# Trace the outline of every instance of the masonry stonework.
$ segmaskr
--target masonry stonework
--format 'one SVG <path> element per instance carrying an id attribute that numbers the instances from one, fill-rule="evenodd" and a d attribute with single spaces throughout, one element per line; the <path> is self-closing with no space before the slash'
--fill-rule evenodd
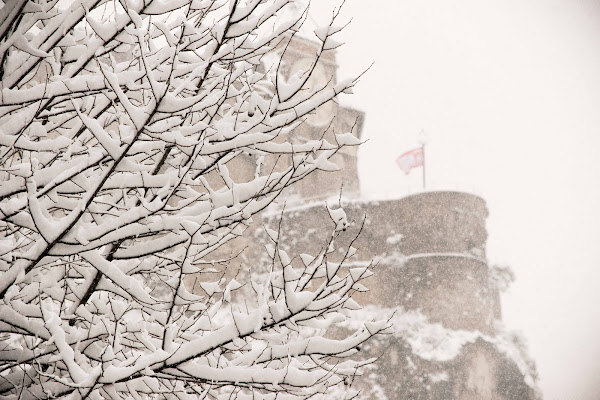
<path id="1" fill-rule="evenodd" d="M 530 400 L 538 398 L 535 383 L 535 367 L 527 355 L 522 338 L 502 328 L 499 290 L 486 258 L 487 231 L 485 226 L 488 210 L 483 199 L 472 194 L 448 191 L 426 192 L 386 201 L 360 201 L 356 147 L 338 155 L 335 161 L 345 168 L 338 172 L 313 174 L 281 197 L 280 206 L 267 210 L 254 221 L 242 236 L 212 255 L 218 265 L 226 265 L 230 274 L 249 269 L 254 272 L 266 271 L 270 262 L 263 247 L 268 241 L 263 225 L 279 231 L 279 244 L 289 255 L 316 254 L 331 235 L 332 222 L 326 208 L 343 207 L 351 225 L 337 240 L 342 251 L 327 255 L 333 260 L 342 259 L 344 247 L 352 244 L 358 251 L 346 264 L 347 268 L 368 266 L 376 273 L 364 281 L 369 291 L 356 294 L 355 298 L 365 309 L 357 312 L 366 320 L 379 316 L 390 318 L 397 333 L 374 339 L 362 349 L 366 357 L 380 357 L 354 384 L 363 390 L 360 399 L 487 400 Z M 352 131 L 360 137 L 364 113 L 334 104 L 329 108 L 330 122 L 322 126 L 322 120 L 308 120 L 298 128 L 298 135 L 332 137 L 333 133 Z M 297 39 L 286 57 L 283 72 L 288 77 L 294 66 L 315 55 L 316 47 L 309 41 Z M 331 82 L 335 82 L 335 52 L 320 61 Z M 196 277 L 188 279 L 187 284 L 197 292 Z M 215 277 L 223 272 L 216 270 Z"/>

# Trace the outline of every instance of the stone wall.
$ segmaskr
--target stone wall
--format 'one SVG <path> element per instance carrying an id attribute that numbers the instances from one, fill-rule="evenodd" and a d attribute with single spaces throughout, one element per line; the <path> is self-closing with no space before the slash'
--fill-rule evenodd
<path id="1" fill-rule="evenodd" d="M 498 288 L 489 280 L 489 270 L 485 254 L 487 235 L 485 224 L 488 213 L 484 200 L 471 194 L 455 192 L 426 192 L 395 200 L 373 202 L 351 201 L 341 203 L 351 225 L 336 241 L 338 250 L 328 256 L 333 261 L 339 261 L 350 243 L 357 249 L 355 256 L 345 263 L 347 267 L 372 265 L 375 274 L 364 281 L 370 292 L 356 294 L 354 298 L 371 311 L 381 307 L 382 312 L 415 313 L 425 318 L 422 338 L 424 342 L 439 342 L 440 348 L 456 346 L 455 341 L 461 340 L 457 354 L 447 360 L 443 354 L 422 356 L 408 345 L 410 334 L 403 331 L 392 337 L 378 338 L 364 348 L 366 356 L 381 357 L 373 369 L 357 385 L 365 390 L 365 398 L 409 399 L 512 400 L 530 400 L 537 396 L 530 375 L 535 373 L 522 349 L 501 335 L 496 324 L 501 318 Z M 324 200 L 266 213 L 262 217 L 262 223 L 272 229 L 281 228 L 280 246 L 291 256 L 303 253 L 317 253 L 330 236 L 333 227 Z M 260 227 L 248 235 L 257 243 L 266 243 L 266 235 Z M 259 260 L 256 256 L 263 249 L 256 248 L 247 260 Z M 380 392 L 369 391 L 373 385 L 380 387 Z M 336 201 L 329 201 L 328 207 L 337 207 Z M 515 354 L 521 357 L 519 362 L 514 360 Z"/>
<path id="2" fill-rule="evenodd" d="M 370 266 L 376 273 L 363 282 L 371 291 L 356 294 L 354 299 L 374 313 L 401 316 L 395 335 L 375 338 L 363 348 L 364 357 L 381 357 L 355 384 L 364 391 L 359 399 L 488 400 L 530 400 L 536 398 L 534 369 L 518 339 L 499 330 L 497 322 L 501 319 L 499 290 L 491 279 L 485 253 L 487 236 L 485 225 L 488 211 L 484 200 L 472 194 L 445 191 L 421 193 L 390 201 L 341 201 L 351 226 L 336 240 L 338 250 L 328 255 L 330 261 L 340 262 L 351 243 L 357 253 L 344 263 L 345 267 Z M 270 261 L 264 246 L 269 242 L 263 226 L 280 231 L 279 244 L 292 258 L 302 253 L 317 254 L 330 238 L 334 225 L 326 208 L 325 199 L 339 196 L 341 189 L 345 198 L 360 198 L 356 146 L 336 153 L 334 160 L 343 170 L 333 173 L 316 172 L 296 184 L 281 196 L 280 208 L 271 208 L 255 218 L 244 234 L 211 254 L 207 262 L 213 261 L 214 272 L 188 278 L 185 284 L 195 292 L 203 293 L 197 282 L 204 280 L 216 281 L 225 273 L 228 277 L 267 271 Z M 293 132 L 299 138 L 325 138 L 333 143 L 336 133 L 351 132 L 360 137 L 365 114 L 333 103 L 324 108 L 327 112 L 309 118 Z M 316 44 L 303 39 L 293 40 L 284 59 L 282 73 L 286 78 L 316 54 Z M 241 155 L 230 168 L 237 182 L 253 179 L 255 160 Z M 329 85 L 336 81 L 336 53 L 330 52 L 322 59 L 320 73 L 330 77 Z M 330 208 L 339 208 L 338 200 L 327 200 Z M 423 342 L 421 348 L 414 346 L 414 340 Z M 276 164 L 263 167 L 276 169 Z M 291 262 L 300 263 L 297 257 Z"/>
<path id="3" fill-rule="evenodd" d="M 479 330 L 488 333 L 492 331 L 494 318 L 500 315 L 497 293 L 490 287 L 485 251 L 486 237 L 485 220 L 488 213 L 483 199 L 469 194 L 454 192 L 428 192 L 396 200 L 376 202 L 350 202 L 342 205 L 352 225 L 339 241 L 347 246 L 365 217 L 365 226 L 353 245 L 358 251 L 348 265 L 369 264 L 373 259 L 377 273 L 365 282 L 375 290 L 356 296 L 361 304 L 378 304 L 388 308 L 401 305 L 406 309 L 420 309 L 434 322 L 442 322 L 445 326 L 455 329 Z M 283 214 L 282 247 L 291 254 L 315 253 L 327 238 L 333 225 L 323 201 L 290 209 Z M 265 215 L 265 223 L 272 227 L 278 224 L 279 214 Z"/>

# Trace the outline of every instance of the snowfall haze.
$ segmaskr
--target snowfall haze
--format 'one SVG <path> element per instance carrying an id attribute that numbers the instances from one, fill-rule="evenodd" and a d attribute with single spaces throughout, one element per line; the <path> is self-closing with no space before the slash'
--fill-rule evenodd
<path id="1" fill-rule="evenodd" d="M 523 330 L 540 375 L 540 385 L 546 399 L 596 399 L 600 388 L 600 308 L 598 261 L 600 257 L 599 191 L 600 162 L 596 153 L 600 145 L 600 2 L 589 0 L 464 1 L 459 3 L 434 0 L 362 3 L 355 0 L 347 2 L 344 16 L 353 20 L 344 35 L 346 45 L 338 51 L 341 76 L 373 66 L 355 89 L 356 96 L 345 100 L 367 112 L 363 137 L 369 140 L 358 152 L 362 194 L 372 198 L 391 198 L 421 190 L 421 171 L 414 171 L 407 178 L 394 164 L 395 157 L 419 145 L 419 134 L 423 129 L 427 137 L 426 158 L 428 189 L 456 189 L 477 193 L 487 200 L 490 211 L 488 257 L 491 263 L 509 264 L 516 273 L 516 282 L 503 299 L 503 319 L 509 327 Z"/>
<path id="2" fill-rule="evenodd" d="M 546 399 L 596 399 L 600 389 L 599 237 L 600 111 L 600 2 L 589 0 L 466 0 L 458 4 L 440 0 L 346 1 L 339 16 L 333 10 L 341 1 L 318 1 L 307 14 L 288 0 L 111 2 L 30 2 L 17 12 L 16 3 L 2 2 L 7 23 L 0 23 L 0 129 L 0 204 L 2 232 L 0 239 L 0 338 L 2 345 L 0 395 L 37 397 L 132 398 L 151 396 L 286 399 L 324 396 L 352 398 L 356 393 L 350 382 L 376 359 L 361 359 L 382 336 L 404 335 L 414 355 L 439 362 L 454 359 L 463 346 L 480 340 L 513 350 L 514 336 L 491 338 L 494 318 L 523 333 L 539 372 L 539 385 Z M 360 250 L 358 208 L 374 199 L 400 204 L 439 198 L 469 198 L 481 205 L 476 216 L 482 245 L 468 247 L 468 258 L 486 269 L 486 281 L 469 285 L 487 290 L 487 271 L 506 264 L 515 271 L 516 280 L 485 326 L 459 332 L 428 321 L 418 310 L 391 318 L 392 308 L 360 308 L 351 295 L 367 290 L 360 282 L 372 275 L 372 264 L 353 255 Z M 304 200 L 290 192 L 317 174 L 337 171 L 336 157 L 347 151 L 355 169 L 358 150 L 360 189 L 355 179 L 323 207 L 307 198 L 293 211 L 267 207 L 281 198 Z M 295 225 L 315 249 L 302 253 L 285 245 L 284 216 L 292 211 L 314 225 Z M 253 215 L 259 222 L 260 262 L 233 263 L 256 250 L 251 245 L 246 253 L 232 245 L 250 229 Z M 395 158 L 425 142 L 425 169 L 399 170 Z M 380 240 L 406 262 L 435 253 L 398 253 L 409 237 L 391 230 Z M 531 390 L 534 380 L 528 359 L 517 364 Z M 302 48 L 321 57 L 322 64 L 297 58 Z M 309 236 L 316 226 L 327 230 L 322 243 Z M 410 207 L 390 212 L 403 221 Z M 423 191 L 460 190 L 477 196 L 454 192 L 415 194 Z M 327 63 L 336 78 L 328 81 L 323 65 Z M 461 321 L 469 319 L 467 311 L 455 306 Z M 337 128 L 352 117 L 362 122 Z M 449 374 L 441 373 L 431 379 L 445 382 Z M 346 200 L 359 191 L 363 199 Z M 39 17 L 36 29 L 26 25 Z M 353 21 L 340 32 L 334 27 Z"/>

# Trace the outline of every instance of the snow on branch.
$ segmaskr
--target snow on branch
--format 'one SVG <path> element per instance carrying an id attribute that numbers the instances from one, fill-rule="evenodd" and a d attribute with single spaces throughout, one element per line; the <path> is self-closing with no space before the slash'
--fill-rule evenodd
<path id="1" fill-rule="evenodd" d="M 349 318 L 347 311 L 359 307 L 351 297 L 371 271 L 345 268 L 355 249 L 350 246 L 343 259 L 331 260 L 337 236 L 349 226 L 342 209 L 329 209 L 333 223 L 331 236 L 320 254 L 291 257 L 282 250 L 275 232 L 268 253 L 273 263 L 269 273 L 232 278 L 226 269 L 229 258 L 216 262 L 225 268 L 215 269 L 211 256 L 245 231 L 252 219 L 290 186 L 317 170 L 337 170 L 331 159 L 342 148 L 360 143 L 351 133 L 335 132 L 334 140 L 301 138 L 295 131 L 315 109 L 352 90 L 354 79 L 311 89 L 307 83 L 322 54 L 337 46 L 330 37 L 340 31 L 332 23 L 319 31 L 320 44 L 312 67 L 298 79 L 284 76 L 280 65 L 307 14 L 291 0 L 264 0 L 29 1 L 4 2 L 0 18 L 0 398 L 28 399 L 51 398 L 303 399 L 323 395 L 354 378 L 370 360 L 352 361 L 358 347 L 374 335 L 390 332 L 387 322 L 369 322 L 340 339 L 330 333 L 337 323 Z M 192 276 L 201 281 L 191 287 L 186 283 Z"/>

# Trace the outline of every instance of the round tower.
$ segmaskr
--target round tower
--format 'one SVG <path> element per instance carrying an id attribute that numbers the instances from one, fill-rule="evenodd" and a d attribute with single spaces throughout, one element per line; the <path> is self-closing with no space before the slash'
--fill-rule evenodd
<path id="1" fill-rule="evenodd" d="M 397 300 L 406 309 L 418 309 L 433 322 L 440 322 L 448 328 L 491 332 L 494 318 L 499 318 L 499 307 L 496 290 L 490 288 L 485 250 L 487 237 L 485 223 L 488 213 L 484 199 L 474 195 L 460 192 L 426 192 L 399 199 L 396 207 L 397 217 L 397 231 L 403 236 L 398 245 L 400 253 L 405 257 L 405 261 L 399 273 Z"/>
<path id="2" fill-rule="evenodd" d="M 369 291 L 356 293 L 353 297 L 364 309 L 354 316 L 370 321 L 374 318 L 393 318 L 395 334 L 376 338 L 365 345 L 366 357 L 380 357 L 376 371 L 364 379 L 360 387 L 368 393 L 366 398 L 380 398 L 377 391 L 369 392 L 373 387 L 383 390 L 387 399 L 439 400 L 444 399 L 467 400 L 531 400 L 535 398 L 534 369 L 519 345 L 510 335 L 500 334 L 493 321 L 501 319 L 498 287 L 491 281 L 485 253 L 487 236 L 485 224 L 488 213 L 485 201 L 477 196 L 460 192 L 441 191 L 420 193 L 395 200 L 341 202 L 351 226 L 336 239 L 337 249 L 327 254 L 334 263 L 341 259 L 350 243 L 357 249 L 354 256 L 344 262 L 345 268 L 371 266 L 376 273 L 363 282 Z M 284 212 L 263 214 L 263 223 L 269 226 L 281 226 L 280 241 L 282 248 L 289 254 L 318 254 L 331 235 L 332 221 L 322 201 L 288 208 Z M 257 244 L 267 242 L 265 230 L 257 230 L 253 236 Z M 353 240 L 360 229 L 360 236 Z"/>
<path id="3" fill-rule="evenodd" d="M 355 295 L 360 304 L 372 304 L 388 307 L 402 306 L 405 310 L 419 310 L 432 322 L 441 322 L 446 328 L 493 333 L 493 319 L 501 319 L 498 292 L 490 283 L 485 251 L 487 236 L 485 223 L 488 213 L 485 202 L 482 198 L 468 193 L 444 191 L 421 193 L 395 200 L 360 202 L 350 202 L 342 205 L 355 228 L 366 214 L 366 225 L 354 245 L 358 250 L 349 265 L 369 264 L 374 259 L 376 273 L 365 282 L 371 291 Z M 317 251 L 329 233 L 331 222 L 323 204 L 318 202 L 314 205 L 288 209 L 284 226 L 290 226 L 292 232 L 306 232 L 299 237 L 290 235 L 294 243 L 291 253 Z M 347 242 L 355 229 L 351 228 L 345 236 Z"/>

